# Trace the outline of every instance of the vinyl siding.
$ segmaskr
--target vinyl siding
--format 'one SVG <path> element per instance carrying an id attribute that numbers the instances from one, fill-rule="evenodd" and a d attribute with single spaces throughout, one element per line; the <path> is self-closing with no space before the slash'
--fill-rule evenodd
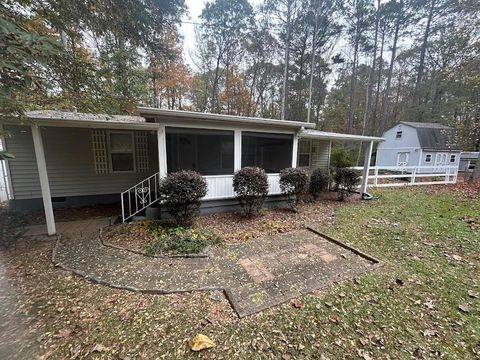
<path id="1" fill-rule="evenodd" d="M 310 157 L 310 167 L 301 167 L 310 172 L 314 170 L 318 168 L 325 169 L 329 169 L 330 151 L 331 145 L 330 141 L 311 139 Z"/>
<path id="2" fill-rule="evenodd" d="M 149 135 L 149 171 L 145 173 L 124 173 L 104 174 L 100 175 L 95 173 L 90 129 L 80 128 L 67 128 L 45 127 L 41 129 L 43 140 L 48 173 L 52 197 L 111 194 L 120 193 L 158 170 L 158 158 L 152 148 L 156 147 L 156 135 Z M 4 126 L 13 136 L 7 140 L 7 148 L 16 158 L 9 162 L 13 191 L 15 199 L 41 198 L 40 186 L 34 151 L 31 129 L 27 126 Z"/>

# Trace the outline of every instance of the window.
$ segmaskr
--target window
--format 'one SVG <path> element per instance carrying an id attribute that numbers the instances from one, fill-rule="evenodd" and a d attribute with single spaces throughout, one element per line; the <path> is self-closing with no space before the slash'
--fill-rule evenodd
<path id="1" fill-rule="evenodd" d="M 300 140 L 298 146 L 298 157 L 297 162 L 299 167 L 310 167 L 311 163 L 311 141 L 309 140 Z"/>
<path id="2" fill-rule="evenodd" d="M 398 131 L 397 130 L 396 135 L 397 140 L 398 138 L 402 138 L 403 131 L 399 130 L 401 131 Z"/>
<path id="3" fill-rule="evenodd" d="M 135 170 L 134 155 L 134 140 L 132 132 L 109 132 L 109 144 L 110 156 L 111 172 L 127 172 Z"/>
<path id="4" fill-rule="evenodd" d="M 456 155 L 450 155 L 450 163 L 455 163 L 456 161 Z"/>
<path id="5" fill-rule="evenodd" d="M 425 157 L 425 161 L 426 163 L 430 163 L 432 159 L 432 155 L 430 154 L 426 154 Z"/>
<path id="6" fill-rule="evenodd" d="M 292 163 L 293 139 L 293 135 L 287 134 L 276 134 L 249 132 L 242 132 L 242 166 L 255 166 L 263 168 L 268 173 L 277 173 L 284 168 L 291 167 Z"/>
<path id="7" fill-rule="evenodd" d="M 224 175 L 233 173 L 234 165 L 234 136 L 233 131 L 212 130 L 185 128 L 174 128 L 166 127 L 167 166 L 168 172 L 173 172 L 181 170 L 193 170 L 198 172 L 203 175 Z"/>

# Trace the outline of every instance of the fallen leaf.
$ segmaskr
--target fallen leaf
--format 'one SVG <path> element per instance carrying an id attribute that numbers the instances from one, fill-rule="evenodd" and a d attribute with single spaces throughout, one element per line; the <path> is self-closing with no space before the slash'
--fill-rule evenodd
<path id="1" fill-rule="evenodd" d="M 193 351 L 200 351 L 206 349 L 212 348 L 216 346 L 214 342 L 208 337 L 202 334 L 198 334 L 190 340 L 190 349 Z"/>
<path id="2" fill-rule="evenodd" d="M 373 357 L 366 351 L 362 349 L 358 349 L 357 352 L 359 356 L 365 360 L 373 360 Z"/>
<path id="3" fill-rule="evenodd" d="M 461 311 L 466 313 L 469 312 L 469 305 L 466 303 L 462 304 L 461 303 L 458 307 Z"/>
<path id="4" fill-rule="evenodd" d="M 304 304 L 298 299 L 294 299 L 291 301 L 291 305 L 296 308 L 303 308 L 304 306 Z"/>
<path id="5" fill-rule="evenodd" d="M 290 360 L 292 358 L 291 354 L 287 353 L 284 353 L 281 358 L 283 360 Z"/>
<path id="6" fill-rule="evenodd" d="M 104 352 L 106 349 L 106 347 L 101 344 L 96 344 L 91 351 L 92 352 Z"/>
<path id="7" fill-rule="evenodd" d="M 479 293 L 472 290 L 469 290 L 467 293 L 469 297 L 473 298 L 477 298 L 479 297 Z"/>
<path id="8" fill-rule="evenodd" d="M 425 337 L 436 336 L 437 332 L 436 330 L 432 329 L 428 329 L 423 331 L 423 334 Z"/>

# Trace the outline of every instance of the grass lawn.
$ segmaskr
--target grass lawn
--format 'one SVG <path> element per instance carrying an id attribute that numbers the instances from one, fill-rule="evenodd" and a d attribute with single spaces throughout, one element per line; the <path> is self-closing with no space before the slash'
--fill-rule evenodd
<path id="1" fill-rule="evenodd" d="M 27 328 L 35 330 L 34 342 L 42 348 L 37 350 L 47 358 L 112 358 L 116 359 L 153 358 L 207 358 L 344 359 L 379 359 L 434 358 L 459 359 L 480 358 L 480 193 L 458 188 L 438 187 L 373 191 L 377 199 L 367 202 L 352 202 L 336 207 L 334 223 L 325 225 L 324 231 L 384 261 L 384 266 L 355 279 L 242 320 L 237 319 L 227 302 L 211 299 L 209 293 L 156 296 L 119 291 L 92 284 L 55 268 L 49 262 L 52 243 L 45 243 L 0 252 L 4 272 L 3 279 L 11 284 L 18 299 L 13 306 Z M 200 353 L 191 353 L 186 342 L 199 332 L 209 336 L 218 346 Z"/>

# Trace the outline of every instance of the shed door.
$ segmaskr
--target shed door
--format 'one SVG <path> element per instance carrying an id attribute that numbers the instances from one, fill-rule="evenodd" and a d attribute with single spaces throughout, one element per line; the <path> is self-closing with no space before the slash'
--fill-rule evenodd
<path id="1" fill-rule="evenodd" d="M 408 164 L 409 157 L 409 153 L 407 152 L 399 152 L 397 155 L 397 166 L 407 166 Z"/>

